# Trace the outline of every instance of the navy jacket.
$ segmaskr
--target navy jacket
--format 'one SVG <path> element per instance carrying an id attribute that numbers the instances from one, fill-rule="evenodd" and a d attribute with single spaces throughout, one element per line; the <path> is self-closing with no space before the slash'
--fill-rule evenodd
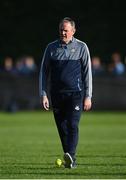
<path id="1" fill-rule="evenodd" d="M 48 95 L 47 94 L 47 92 L 48 82 L 50 82 L 51 91 L 55 93 L 64 92 L 71 92 L 82 91 L 83 89 L 84 95 L 85 96 L 91 98 L 92 96 L 92 78 L 91 63 L 90 54 L 87 45 L 83 42 L 73 37 L 72 41 L 71 41 L 67 44 L 62 43 L 59 39 L 53 42 L 48 44 L 45 50 L 42 60 L 40 72 L 39 77 L 39 92 L 40 96 Z M 47 80 L 50 76 L 50 81 Z"/>

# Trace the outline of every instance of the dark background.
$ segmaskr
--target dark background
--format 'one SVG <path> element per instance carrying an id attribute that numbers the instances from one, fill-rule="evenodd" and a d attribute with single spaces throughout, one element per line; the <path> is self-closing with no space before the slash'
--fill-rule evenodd
<path id="1" fill-rule="evenodd" d="M 66 16 L 75 19 L 77 31 L 75 37 L 87 43 L 91 54 L 91 56 L 96 55 L 100 56 L 103 63 L 110 63 L 111 52 L 118 51 L 122 54 L 122 61 L 124 61 L 126 53 L 125 49 L 126 35 L 126 14 L 125 1 L 120 0 L 86 0 L 88 1 L 80 0 L 48 0 L 44 1 L 27 0 L 23 1 L 15 0 L 0 0 L 0 65 L 3 65 L 4 57 L 8 56 L 12 56 L 15 61 L 20 57 L 24 55 L 32 55 L 35 59 L 35 61 L 38 66 L 38 73 L 40 68 L 41 58 L 45 48 L 48 43 L 57 39 L 59 35 L 58 31 L 59 21 Z M 2 109 L 14 111 L 21 108 L 30 109 L 40 108 L 40 105 L 38 91 L 38 74 L 33 75 L 33 77 L 12 76 L 0 73 L 0 108 Z M 126 98 L 125 94 L 126 90 L 126 86 L 125 75 L 115 77 L 109 75 L 93 78 L 93 109 L 99 110 L 102 109 L 112 110 L 116 109 L 124 110 L 126 106 Z"/>
<path id="2" fill-rule="evenodd" d="M 17 57 L 25 54 L 29 54 L 34 56 L 37 64 L 39 65 L 41 56 L 46 46 L 50 41 L 54 41 L 58 36 L 58 25 L 60 20 L 65 17 L 68 16 L 74 19 L 76 23 L 77 33 L 76 31 L 75 37 L 82 40 L 86 42 L 90 50 L 91 55 L 95 55 L 97 54 L 102 57 L 102 61 L 109 62 L 109 56 L 112 52 L 116 50 L 120 51 L 123 56 L 125 56 L 126 29 L 126 9 L 124 5 L 125 1 L 119 0 L 86 0 L 48 0 L 44 1 L 27 0 L 23 1 L 13 0 L 1 0 L 0 3 L 0 58 L 1 62 L 5 55 L 11 55 L 16 59 Z"/>

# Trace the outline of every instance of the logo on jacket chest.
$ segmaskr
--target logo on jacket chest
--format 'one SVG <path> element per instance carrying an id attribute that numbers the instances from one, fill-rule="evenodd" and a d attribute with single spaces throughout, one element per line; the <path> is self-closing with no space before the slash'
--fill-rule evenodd
<path id="1" fill-rule="evenodd" d="M 59 54 L 63 52 L 63 49 L 61 48 L 57 48 L 55 53 L 58 54 Z"/>
<path id="2" fill-rule="evenodd" d="M 71 51 L 71 53 L 74 53 L 75 52 L 75 48 L 72 48 Z"/>

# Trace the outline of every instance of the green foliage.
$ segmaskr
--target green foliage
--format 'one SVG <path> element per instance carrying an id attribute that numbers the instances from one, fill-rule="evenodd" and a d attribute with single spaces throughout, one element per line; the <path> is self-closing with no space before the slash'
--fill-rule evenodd
<path id="1" fill-rule="evenodd" d="M 9 179 L 13 178 L 20 179 L 22 178 L 27 179 L 57 178 L 80 179 L 102 179 L 109 178 L 107 179 L 116 178 L 114 179 L 126 178 L 126 132 L 126 113 L 114 113 L 106 112 L 101 113 L 95 112 L 86 113 L 82 115 L 80 125 L 80 137 L 77 151 L 77 155 L 78 169 L 65 169 L 64 167 L 58 168 L 55 165 L 55 160 L 58 158 L 62 159 L 63 153 L 57 130 L 55 124 L 53 117 L 52 112 L 19 112 L 14 114 L 0 113 L 0 114 L 0 178 L 4 178 Z"/>

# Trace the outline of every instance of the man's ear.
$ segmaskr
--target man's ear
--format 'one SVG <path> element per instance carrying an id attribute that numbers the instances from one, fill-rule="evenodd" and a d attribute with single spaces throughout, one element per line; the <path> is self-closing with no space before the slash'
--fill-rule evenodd
<path id="1" fill-rule="evenodd" d="M 74 27 L 73 32 L 73 36 L 75 34 L 76 30 Z"/>

